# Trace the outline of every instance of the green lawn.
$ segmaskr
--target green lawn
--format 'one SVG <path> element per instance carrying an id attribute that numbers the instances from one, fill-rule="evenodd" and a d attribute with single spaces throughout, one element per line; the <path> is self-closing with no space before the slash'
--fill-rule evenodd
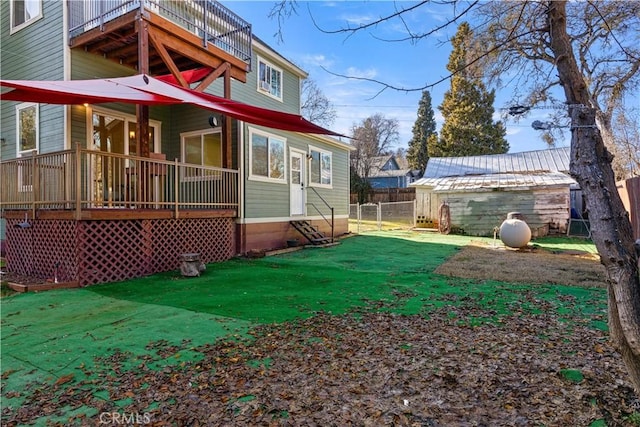
<path id="1" fill-rule="evenodd" d="M 1 299 L 2 419 L 25 399 L 25 390 L 35 391 L 38 383 L 73 383 L 100 375 L 101 359 L 123 353 L 122 369 L 127 371 L 144 361 L 158 367 L 177 365 L 202 356 L 194 349 L 223 337 L 246 337 L 249 330 L 256 325 L 279 323 L 298 318 L 309 318 L 321 312 L 333 314 L 358 313 L 374 310 L 429 316 L 429 311 L 446 306 L 457 307 L 470 301 L 492 309 L 493 316 L 477 319 L 460 319 L 466 322 L 496 322 L 501 316 L 512 315 L 515 306 L 520 311 L 539 312 L 541 301 L 561 315 L 580 316 L 594 328 L 606 329 L 606 289 L 572 288 L 560 285 L 530 286 L 447 278 L 433 273 L 434 269 L 470 241 L 469 237 L 400 231 L 367 234 L 346 239 L 338 246 L 300 251 L 261 259 L 237 259 L 207 266 L 207 270 L 200 278 L 184 278 L 174 271 L 119 283 L 92 286 L 87 288 L 12 295 Z M 537 240 L 537 244 L 551 248 L 594 250 L 593 245 L 582 240 L 557 238 Z M 92 417 L 97 410 L 90 408 L 74 409 Z M 33 421 L 43 425 L 55 419 L 43 417 Z M 164 351 L 158 351 L 160 343 Z"/>

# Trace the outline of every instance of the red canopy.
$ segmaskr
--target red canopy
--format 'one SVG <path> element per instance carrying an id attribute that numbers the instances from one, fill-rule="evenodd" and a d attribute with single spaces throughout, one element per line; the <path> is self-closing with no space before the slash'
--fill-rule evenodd
<path id="1" fill-rule="evenodd" d="M 10 101 L 34 102 L 56 104 L 89 104 L 119 102 L 149 105 L 165 105 L 190 104 L 241 120 L 270 128 L 298 132 L 339 136 L 343 135 L 311 123 L 299 115 L 281 112 L 253 106 L 217 96 L 199 92 L 170 83 L 171 79 L 162 80 L 145 75 L 137 75 L 128 77 L 89 80 L 45 81 L 0 80 L 0 85 L 14 89 L 0 95 L 0 99 Z"/>
<path id="2" fill-rule="evenodd" d="M 211 68 L 206 67 L 198 68 L 197 69 L 187 70 L 180 73 L 185 80 L 189 83 L 194 83 L 200 81 L 213 71 Z M 178 80 L 171 74 L 156 76 L 157 79 L 170 83 L 175 84 L 179 84 Z"/>

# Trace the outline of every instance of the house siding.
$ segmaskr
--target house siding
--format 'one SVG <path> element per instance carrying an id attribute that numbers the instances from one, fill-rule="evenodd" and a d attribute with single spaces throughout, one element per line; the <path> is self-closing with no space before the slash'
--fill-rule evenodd
<path id="1" fill-rule="evenodd" d="M 0 36 L 2 40 L 2 62 L 1 67 L 3 79 L 62 80 L 64 76 L 64 59 L 63 2 L 42 1 L 43 17 L 13 34 L 10 34 L 10 1 L 1 1 L 0 6 Z M 39 108 L 40 130 L 39 152 L 44 153 L 58 150 L 62 140 L 64 125 L 64 106 L 41 104 Z M 0 108 L 2 135 L 6 142 L 0 157 L 4 159 L 16 158 L 16 141 L 15 108 L 18 102 L 2 102 Z M 32 41 L 38 39 L 38 44 Z"/>
<path id="2" fill-rule="evenodd" d="M 246 165 L 245 172 L 245 218 L 290 218 L 289 152 L 292 148 L 309 153 L 309 145 L 332 152 L 332 188 L 314 187 L 320 196 L 326 200 L 328 204 L 334 208 L 334 215 L 348 215 L 349 187 L 349 175 L 347 166 L 341 167 L 337 165 L 348 165 L 348 152 L 325 143 L 296 134 L 285 132 L 275 132 L 274 130 L 262 128 L 266 132 L 284 137 L 287 141 L 286 162 L 286 180 L 282 183 L 266 182 L 249 179 L 249 149 L 245 150 L 244 159 Z M 324 204 L 313 191 L 308 190 L 306 194 L 307 198 L 307 204 L 314 203 L 326 215 L 329 209 L 324 209 Z M 312 208 L 308 208 L 308 216 L 314 216 L 320 215 Z M 248 145 L 249 125 L 245 126 L 246 144 Z M 304 180 L 308 182 L 309 171 L 307 170 Z"/>
<path id="3" fill-rule="evenodd" d="M 127 76 L 132 74 L 130 69 L 95 55 L 80 51 L 72 51 L 71 56 L 72 69 L 71 78 L 77 80 L 111 77 L 116 76 Z M 150 107 L 150 120 L 162 122 L 161 133 L 161 151 L 167 154 L 167 159 L 179 158 L 179 130 L 177 139 L 174 138 L 173 125 L 172 121 L 174 113 L 190 107 L 190 113 L 175 114 L 177 123 L 181 123 L 193 115 L 194 107 L 180 106 L 176 107 L 162 106 Z M 86 108 L 81 105 L 73 105 L 71 109 L 71 136 L 72 146 L 77 141 L 85 148 L 87 137 L 86 120 Z M 135 105 L 120 103 L 106 103 L 98 105 L 99 107 L 123 113 L 132 116 L 136 115 Z M 203 115 L 202 109 L 197 111 Z"/>
<path id="4" fill-rule="evenodd" d="M 446 202 L 449 206 L 452 228 L 467 235 L 486 236 L 492 236 L 494 227 L 499 227 L 506 218 L 509 212 L 519 212 L 524 215 L 527 223 L 534 233 L 546 234 L 545 228 L 560 233 L 565 233 L 569 216 L 570 196 L 568 187 L 530 189 L 524 190 L 495 191 L 453 192 L 434 193 L 427 189 L 419 187 L 416 189 L 417 209 L 417 215 L 433 221 L 437 224 L 439 218 L 438 211 L 441 203 Z"/>
<path id="5" fill-rule="evenodd" d="M 401 188 L 406 188 L 408 183 L 408 178 L 405 176 L 396 176 L 392 177 L 379 177 L 367 178 L 373 189 Z"/>
<path id="6" fill-rule="evenodd" d="M 258 54 L 254 51 L 252 58 L 253 70 L 247 74 L 247 83 L 242 83 L 232 79 L 231 91 L 232 99 L 255 106 L 295 114 L 300 114 L 300 87 L 301 81 L 299 76 L 288 71 L 285 65 L 270 57 L 260 52 L 260 57 L 283 69 L 283 100 L 281 101 L 257 90 L 257 86 L 258 72 L 257 68 Z M 206 92 L 219 96 L 223 96 L 223 79 L 219 78 L 208 87 Z"/>

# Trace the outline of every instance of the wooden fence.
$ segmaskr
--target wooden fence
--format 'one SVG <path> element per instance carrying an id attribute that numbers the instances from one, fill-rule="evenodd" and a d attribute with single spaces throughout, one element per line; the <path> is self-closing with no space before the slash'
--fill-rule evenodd
<path id="1" fill-rule="evenodd" d="M 370 190 L 366 203 L 379 203 L 402 202 L 415 200 L 416 196 L 415 187 L 411 187 L 409 188 L 396 188 L 374 189 Z M 358 197 L 356 193 L 350 193 L 350 204 L 358 204 Z"/>
<path id="2" fill-rule="evenodd" d="M 618 182 L 617 187 L 621 198 L 626 209 L 629 213 L 632 226 L 634 233 L 634 239 L 640 239 L 640 176 Z"/>

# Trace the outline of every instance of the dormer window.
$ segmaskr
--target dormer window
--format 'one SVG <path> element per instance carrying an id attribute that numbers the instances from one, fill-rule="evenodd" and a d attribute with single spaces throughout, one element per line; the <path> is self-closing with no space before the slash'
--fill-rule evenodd
<path id="1" fill-rule="evenodd" d="M 260 58 L 258 58 L 258 86 L 257 88 L 259 92 L 263 93 L 282 101 L 282 93 L 283 71 L 271 64 Z"/>

